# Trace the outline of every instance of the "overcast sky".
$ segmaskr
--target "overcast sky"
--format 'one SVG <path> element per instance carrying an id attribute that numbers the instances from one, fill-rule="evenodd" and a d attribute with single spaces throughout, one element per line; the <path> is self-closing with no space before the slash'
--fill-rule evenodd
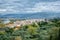
<path id="1" fill-rule="evenodd" d="M 60 12 L 60 0 L 0 0 L 0 13 L 5 13 L 3 14 L 8 13 L 31 13 L 44 12 Z"/>

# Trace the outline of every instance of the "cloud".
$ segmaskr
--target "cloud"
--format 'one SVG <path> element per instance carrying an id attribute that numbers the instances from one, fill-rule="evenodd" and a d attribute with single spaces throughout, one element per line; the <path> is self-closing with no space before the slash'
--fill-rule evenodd
<path id="1" fill-rule="evenodd" d="M 41 2 L 37 3 L 31 8 L 25 8 L 25 10 L 23 10 L 27 13 L 31 13 L 40 12 L 60 12 L 60 2 L 58 1 L 56 2 Z"/>
<path id="2" fill-rule="evenodd" d="M 8 11 L 5 9 L 0 9 L 0 13 Z"/>
<path id="3" fill-rule="evenodd" d="M 48 0 L 50 1 L 46 0 L 47 1 L 43 0 L 32 0 L 34 1 L 30 0 L 6 0 L 4 1 L 0 0 L 0 13 L 30 13 L 43 12 L 60 12 L 60 1 L 59 0 L 55 1 L 57 0 L 53 1 L 55 0 Z"/>

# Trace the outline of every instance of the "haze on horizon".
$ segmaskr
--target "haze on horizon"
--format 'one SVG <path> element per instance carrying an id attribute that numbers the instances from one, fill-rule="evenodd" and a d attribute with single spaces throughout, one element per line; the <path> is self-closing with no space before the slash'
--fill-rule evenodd
<path id="1" fill-rule="evenodd" d="M 23 13 L 21 14 L 26 13 L 32 13 L 45 12 L 60 12 L 60 0 L 0 0 L 0 13 L 6 14 L 7 13 L 13 13 L 11 14 L 16 13 Z"/>

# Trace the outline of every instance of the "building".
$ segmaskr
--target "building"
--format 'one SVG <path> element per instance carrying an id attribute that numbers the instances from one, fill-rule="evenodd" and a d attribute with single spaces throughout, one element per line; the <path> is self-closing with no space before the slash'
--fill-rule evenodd
<path id="1" fill-rule="evenodd" d="M 16 27 L 20 27 L 26 25 L 31 24 L 35 22 L 46 21 L 43 19 L 27 19 L 29 20 L 25 20 L 17 21 L 12 24 L 8 24 L 7 27 L 13 28 Z"/>

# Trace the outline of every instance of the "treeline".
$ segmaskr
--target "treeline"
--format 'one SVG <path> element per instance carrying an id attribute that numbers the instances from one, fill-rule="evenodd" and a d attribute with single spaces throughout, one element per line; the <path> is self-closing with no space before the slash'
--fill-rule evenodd
<path id="1" fill-rule="evenodd" d="M 49 19 L 49 21 L 44 21 L 46 22 L 42 21 L 37 23 L 32 23 L 31 25 L 27 25 L 19 27 L 15 28 L 17 27 L 13 28 L 7 28 L 9 27 L 0 28 L 0 40 L 59 40 L 60 38 L 60 18 L 55 18 L 53 19 Z"/>

